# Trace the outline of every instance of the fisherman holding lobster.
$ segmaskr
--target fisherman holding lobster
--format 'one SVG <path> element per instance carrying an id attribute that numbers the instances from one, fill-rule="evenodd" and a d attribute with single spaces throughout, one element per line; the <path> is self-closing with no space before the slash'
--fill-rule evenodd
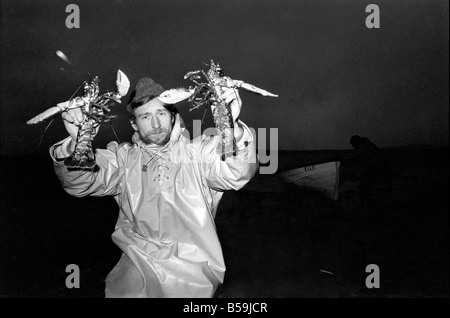
<path id="1" fill-rule="evenodd" d="M 54 169 L 65 191 L 74 197 L 93 196 L 113 196 L 119 207 L 119 215 L 112 239 L 123 252 L 121 258 L 105 279 L 105 297 L 213 297 L 217 288 L 224 281 L 225 265 L 220 242 L 215 227 L 214 218 L 224 191 L 241 189 L 255 174 L 258 166 L 256 154 L 255 140 L 250 130 L 239 118 L 242 102 L 235 85 L 223 86 L 216 90 L 214 102 L 209 104 L 213 109 L 225 105 L 232 121 L 230 126 L 235 149 L 233 154 L 223 157 L 221 145 L 224 135 L 202 136 L 189 140 L 184 133 L 185 127 L 175 104 L 194 94 L 193 90 L 167 90 L 147 76 L 139 80 L 127 106 L 130 116 L 130 122 L 135 132 L 132 138 L 133 143 L 110 142 L 105 149 L 95 149 L 95 167 L 86 169 L 75 169 L 66 163 L 80 144 L 80 128 L 86 120 L 82 98 L 73 98 L 62 113 L 66 130 L 70 136 L 52 146 L 49 152 L 54 162 Z M 94 137 L 98 130 L 98 124 L 92 128 L 88 139 Z"/>

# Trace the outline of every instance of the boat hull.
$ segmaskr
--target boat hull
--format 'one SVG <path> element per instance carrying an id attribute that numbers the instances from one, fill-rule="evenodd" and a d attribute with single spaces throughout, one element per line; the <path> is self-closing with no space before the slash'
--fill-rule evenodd
<path id="1" fill-rule="evenodd" d="M 338 200 L 339 196 L 339 173 L 340 161 L 332 161 L 334 162 L 329 162 L 305 166 L 298 168 L 286 171 L 280 173 L 281 180 L 285 183 L 294 185 L 299 188 L 313 190 L 318 192 L 333 200 Z"/>

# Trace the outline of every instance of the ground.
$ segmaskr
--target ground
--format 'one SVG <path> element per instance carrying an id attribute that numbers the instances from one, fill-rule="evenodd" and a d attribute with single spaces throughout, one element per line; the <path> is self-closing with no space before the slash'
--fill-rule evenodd
<path id="1" fill-rule="evenodd" d="M 343 183 L 339 200 L 335 201 L 323 198 L 318 194 L 285 186 L 277 181 L 276 175 L 257 175 L 245 189 L 225 193 L 217 214 L 216 223 L 227 266 L 225 281 L 215 297 L 222 298 L 356 298 L 385 297 L 396 298 L 427 298 L 431 297 L 448 298 L 449 292 L 448 149 L 408 149 L 385 150 L 392 163 L 394 175 L 392 200 L 377 206 L 363 206 L 358 200 L 351 182 Z M 0 298 L 100 298 L 104 296 L 104 278 L 120 258 L 120 252 L 110 239 L 118 213 L 115 201 L 111 198 L 72 198 L 63 191 L 53 173 L 50 159 L 46 157 L 2 157 L 0 236 L 2 247 L 0 251 Z M 280 152 L 279 169 L 288 169 L 313 162 L 339 158 L 344 152 L 322 151 L 305 152 Z M 78 264 L 81 274 L 80 289 L 68 289 L 64 283 L 68 275 L 65 267 L 70 264 Z M 370 264 L 377 264 L 380 274 L 380 288 L 367 288 L 365 283 L 368 275 L 365 268 Z"/>

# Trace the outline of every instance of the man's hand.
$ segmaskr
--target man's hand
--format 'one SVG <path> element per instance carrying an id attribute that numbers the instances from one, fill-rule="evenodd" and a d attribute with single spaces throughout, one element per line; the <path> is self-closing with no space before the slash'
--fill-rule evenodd
<path id="1" fill-rule="evenodd" d="M 234 133 L 236 140 L 239 140 L 243 133 L 243 128 L 239 126 L 236 122 L 239 116 L 241 109 L 242 105 L 242 101 L 236 88 L 224 88 L 224 92 L 221 94 L 220 98 L 225 101 L 226 104 L 229 105 L 232 113 L 233 123 L 234 129 Z"/>
<path id="2" fill-rule="evenodd" d="M 71 103 L 68 109 L 62 113 L 61 117 L 63 119 L 66 130 L 70 135 L 72 140 L 68 147 L 67 151 L 70 155 L 74 151 L 76 144 L 79 129 L 82 123 L 85 119 L 85 115 L 82 112 L 81 107 L 85 107 L 85 102 L 79 97 L 71 100 L 70 103 Z M 98 132 L 100 125 L 96 126 L 96 133 Z"/>

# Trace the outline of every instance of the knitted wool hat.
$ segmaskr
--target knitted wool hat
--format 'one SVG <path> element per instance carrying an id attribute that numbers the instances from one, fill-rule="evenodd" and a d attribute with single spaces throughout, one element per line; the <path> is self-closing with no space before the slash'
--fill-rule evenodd
<path id="1" fill-rule="evenodd" d="M 149 77 L 145 77 L 138 80 L 135 90 L 131 94 L 129 102 L 127 106 L 127 111 L 131 112 L 133 108 L 136 108 L 131 104 L 136 104 L 148 97 L 156 97 L 166 90 L 159 84 Z"/>

